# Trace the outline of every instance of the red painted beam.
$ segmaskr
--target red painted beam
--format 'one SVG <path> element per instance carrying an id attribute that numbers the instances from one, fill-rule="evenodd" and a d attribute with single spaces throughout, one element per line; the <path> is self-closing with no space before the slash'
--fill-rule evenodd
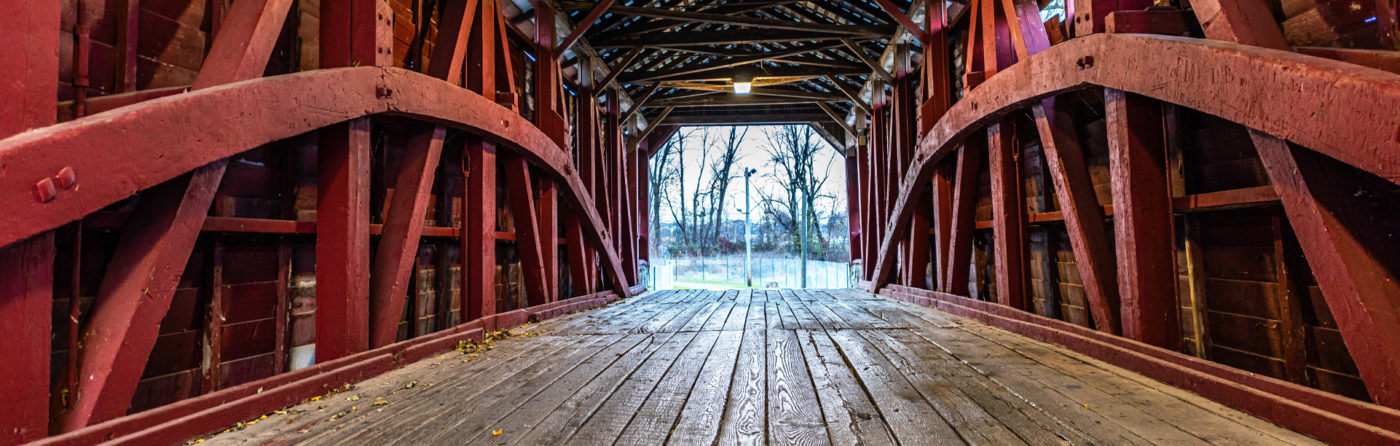
<path id="1" fill-rule="evenodd" d="M 600 0 L 576 26 L 561 42 L 556 48 L 555 53 L 555 58 L 562 58 L 563 54 L 582 38 L 584 34 L 613 4 L 615 0 Z"/>
<path id="2" fill-rule="evenodd" d="M 1400 95 L 1400 79 L 1395 75 L 1319 58 L 1228 43 L 1190 39 L 1117 34 L 1098 34 L 1068 41 L 1029 58 L 1035 63 L 1018 63 L 990 79 L 959 102 L 920 140 L 920 150 L 902 184 L 920 184 L 931 179 L 934 164 L 948 155 L 983 122 L 1014 110 L 1033 100 L 1093 85 L 1128 91 L 1208 113 L 1291 140 L 1394 182 L 1400 178 L 1400 141 L 1394 140 L 1394 129 L 1400 126 L 1400 116 L 1374 107 L 1381 102 L 1400 108 L 1400 101 L 1391 102 L 1392 95 Z M 1164 59 L 1200 61 L 1170 74 L 1151 70 L 1128 72 L 1103 67 L 1152 66 Z M 886 225 L 903 225 L 911 215 L 902 195 Z M 1211 79 L 1219 72 L 1232 72 L 1240 82 L 1184 83 L 1179 79 Z M 1323 112 L 1306 116 L 1292 113 L 1298 103 L 1307 103 Z M 1250 100 L 1259 106 L 1242 109 L 1223 105 Z M 1370 122 L 1374 125 L 1355 127 L 1355 122 Z M 877 268 L 887 268 L 886 261 L 877 261 Z M 1355 97 L 1369 97 L 1368 101 L 1346 100 Z"/>
<path id="3" fill-rule="evenodd" d="M 994 239 L 994 259 L 997 301 L 1011 308 L 1027 309 L 1026 288 L 1026 265 L 1024 253 L 1028 245 L 1025 230 L 1025 194 L 1019 160 L 1020 145 L 1012 130 L 1012 124 L 1007 121 L 992 124 L 988 129 L 988 152 L 991 183 L 992 210 Z"/>
<path id="4" fill-rule="evenodd" d="M 369 331 L 370 269 L 370 215 L 371 118 L 359 118 L 319 131 L 318 172 L 316 240 L 317 307 L 315 316 L 316 340 L 315 354 L 317 362 L 329 361 L 366 351 L 370 345 Z"/>
<path id="5" fill-rule="evenodd" d="M 900 10 L 891 0 L 875 0 L 882 10 L 897 22 L 908 32 L 923 44 L 927 45 L 930 40 L 927 32 L 910 18 L 905 12 Z"/>
<path id="6" fill-rule="evenodd" d="M 463 202 L 466 208 L 462 241 L 462 257 L 464 261 L 462 286 L 467 320 L 475 320 L 495 314 L 495 273 L 496 259 L 494 234 L 496 229 L 496 146 L 477 137 L 471 137 L 468 144 L 465 174 L 467 185 Z"/>
<path id="7" fill-rule="evenodd" d="M 475 25 L 479 0 L 446 0 L 438 22 L 436 41 L 426 74 L 455 85 L 460 83 L 469 43 L 470 31 Z"/>
<path id="8" fill-rule="evenodd" d="M 1088 173 L 1084 156 L 1072 118 L 1067 112 L 1056 108 L 1055 99 L 1044 99 L 1032 107 L 1045 156 L 1046 166 L 1052 179 L 1084 290 L 1096 328 L 1114 334 L 1120 333 L 1118 288 L 1113 248 L 1108 241 L 1105 220 Z"/>
<path id="9" fill-rule="evenodd" d="M 560 238 L 559 229 L 558 196 L 558 190 L 553 180 L 546 178 L 540 178 L 538 182 L 539 194 L 536 212 L 538 216 L 539 234 L 540 239 L 547 242 L 541 243 L 541 258 L 545 271 L 544 281 L 546 285 L 547 302 L 555 302 L 560 296 L 559 251 Z"/>
<path id="10" fill-rule="evenodd" d="M 1253 138 L 1261 160 L 1278 194 L 1328 306 L 1373 400 L 1389 407 L 1400 408 L 1400 347 L 1400 296 L 1400 280 L 1395 273 L 1400 257 L 1393 248 L 1400 240 L 1381 224 L 1384 215 L 1393 215 L 1391 210 L 1357 196 L 1357 191 L 1390 189 L 1389 185 L 1377 179 L 1359 176 L 1350 168 L 1315 152 L 1291 147 L 1286 141 L 1256 133 Z"/>
<path id="11" fill-rule="evenodd" d="M 50 352 L 53 306 L 54 235 L 45 231 L 0 248 L 0 312 L 7 320 L 0 324 L 0 357 L 5 358 L 0 364 L 0 394 L 6 395 L 7 407 L 18 409 L 0 419 L 0 443 L 15 444 L 41 439 L 48 434 L 50 393 Z M 59 34 L 62 5 L 58 2 L 33 2 L 15 5 L 0 17 L 0 28 L 6 29 L 13 42 L 0 48 L 0 93 L 0 128 L 0 138 L 54 123 L 60 48 Z M 60 171 L 54 171 L 35 182 L 30 178 L 28 193 L 16 199 L 37 200 L 34 187 L 52 186 L 57 182 L 48 175 L 56 175 Z M 12 201 L 5 201 L 7 208 Z"/>
<path id="12" fill-rule="evenodd" d="M 463 275 L 463 300 L 468 321 L 496 315 L 495 282 L 496 255 L 494 234 L 497 226 L 497 147 L 495 143 L 477 136 L 468 136 L 465 165 L 467 185 L 463 202 L 466 208 L 462 241 Z M 467 71 L 466 83 L 467 89 L 481 95 L 489 101 L 496 102 L 497 83 L 496 32 L 495 27 L 498 22 L 488 15 L 496 13 L 492 0 L 481 0 L 476 8 L 468 13 L 477 15 L 471 26 L 467 57 L 472 62 L 472 69 Z"/>
<path id="13" fill-rule="evenodd" d="M 1168 177 L 1166 130 L 1161 104 L 1150 99 L 1108 88 L 1105 92 L 1105 116 L 1110 159 L 1111 188 L 1113 199 L 1116 255 L 1123 336 L 1174 351 L 1181 342 L 1180 313 L 1176 290 L 1177 278 L 1173 224 L 1173 204 Z"/>
<path id="14" fill-rule="evenodd" d="M 958 150 L 955 162 L 955 174 L 953 182 L 951 223 L 948 264 L 944 281 L 946 292 L 960 294 L 967 294 L 972 248 L 972 236 L 975 229 L 975 214 L 978 178 L 981 161 L 981 152 L 986 149 L 980 139 L 971 139 Z"/>
<path id="15" fill-rule="evenodd" d="M 945 163 L 936 170 L 931 186 L 933 215 L 933 226 L 930 231 L 933 236 L 933 250 L 935 254 L 934 277 L 934 290 L 946 291 L 948 285 L 947 281 L 949 265 L 954 211 L 954 181 L 956 173 L 956 167 L 951 163 Z"/>
<path id="16" fill-rule="evenodd" d="M 1223 40 L 1266 48 L 1287 49 L 1288 45 L 1271 9 L 1270 4 L 1264 0 L 1199 0 L 1191 2 L 1192 9 L 1208 38 Z"/>
<path id="17" fill-rule="evenodd" d="M 404 307 L 413 266 L 417 258 L 427 210 L 441 157 L 446 128 L 442 125 L 418 124 L 410 128 L 410 138 L 405 148 L 400 170 L 397 174 L 393 196 L 385 211 L 384 225 L 370 273 L 371 288 L 369 314 L 371 318 L 369 339 L 372 348 L 392 344 L 396 339 L 399 323 L 403 319 Z"/>
<path id="18" fill-rule="evenodd" d="M 0 336 L 6 341 L 0 344 L 0 353 L 6 360 L 0 362 L 0 376 L 4 377 L 0 390 L 5 392 L 8 406 L 17 410 L 0 421 L 0 443 L 17 444 L 40 439 L 48 434 L 49 410 L 51 322 L 53 314 L 53 286 L 54 238 L 52 232 L 47 232 L 0 250 L 0 310 L 8 321 L 0 325 Z M 26 14 L 41 11 L 25 10 Z"/>
<path id="19" fill-rule="evenodd" d="M 571 295 L 576 296 L 591 294 L 595 285 L 590 273 L 588 264 L 592 261 L 592 256 L 586 248 L 581 224 L 572 213 L 564 212 L 564 228 L 567 241 L 566 250 L 570 272 L 572 290 Z"/>
<path id="20" fill-rule="evenodd" d="M 321 129 L 318 156 L 317 266 L 316 361 L 323 362 L 366 351 L 370 346 L 370 277 L 369 226 L 371 123 L 370 118 L 361 118 Z M 323 68 L 392 65 L 391 25 L 392 9 L 383 0 L 349 0 L 338 4 L 322 4 L 320 12 L 319 58 Z"/>
<path id="21" fill-rule="evenodd" d="M 546 304 L 549 300 L 549 287 L 545 280 L 547 275 L 541 245 L 550 245 L 554 238 L 540 233 L 535 204 L 535 196 L 528 163 L 519 157 L 504 161 L 508 203 L 515 222 L 518 248 L 524 284 L 530 306 Z"/>

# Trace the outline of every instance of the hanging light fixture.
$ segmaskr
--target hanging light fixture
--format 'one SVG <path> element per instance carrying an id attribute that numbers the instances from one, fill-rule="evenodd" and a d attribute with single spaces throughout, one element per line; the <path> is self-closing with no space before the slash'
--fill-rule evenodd
<path id="1" fill-rule="evenodd" d="M 745 72 L 739 72 L 732 79 L 734 94 L 744 95 L 749 94 L 751 90 L 753 78 L 752 75 Z"/>

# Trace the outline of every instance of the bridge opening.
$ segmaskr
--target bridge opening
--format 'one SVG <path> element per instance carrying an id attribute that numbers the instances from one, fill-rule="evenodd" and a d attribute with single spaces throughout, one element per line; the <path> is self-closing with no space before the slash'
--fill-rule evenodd
<path id="1" fill-rule="evenodd" d="M 844 156 L 831 141 L 839 142 L 819 123 L 781 125 L 682 127 L 652 155 L 649 193 L 652 242 L 654 252 L 649 260 L 650 289 L 814 288 L 848 288 L 855 285 L 852 270 Z"/>

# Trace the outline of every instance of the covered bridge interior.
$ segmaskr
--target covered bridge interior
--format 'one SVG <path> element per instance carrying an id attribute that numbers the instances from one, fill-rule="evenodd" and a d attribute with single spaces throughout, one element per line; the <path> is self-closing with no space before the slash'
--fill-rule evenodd
<path id="1" fill-rule="evenodd" d="M 0 419 L 0 443 L 360 442 L 559 443 L 1218 443 L 1400 443 L 1400 108 L 1400 21 L 1395 0 L 67 0 L 20 2 L 0 19 L 0 148 L 0 388 L 10 412 Z M 845 155 L 854 286 L 846 290 L 647 291 L 649 156 L 685 125 L 806 124 Z"/>

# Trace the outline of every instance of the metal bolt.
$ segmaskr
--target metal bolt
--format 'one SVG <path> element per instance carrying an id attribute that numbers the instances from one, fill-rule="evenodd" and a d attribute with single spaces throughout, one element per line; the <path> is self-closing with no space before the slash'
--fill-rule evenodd
<path id="1" fill-rule="evenodd" d="M 71 189 L 77 184 L 76 174 L 71 166 L 66 166 L 60 170 L 54 178 L 58 186 L 64 189 Z"/>
<path id="2" fill-rule="evenodd" d="M 42 203 L 46 203 L 55 199 L 57 194 L 57 189 L 52 178 L 45 178 L 36 182 L 35 189 L 36 198 Z"/>

